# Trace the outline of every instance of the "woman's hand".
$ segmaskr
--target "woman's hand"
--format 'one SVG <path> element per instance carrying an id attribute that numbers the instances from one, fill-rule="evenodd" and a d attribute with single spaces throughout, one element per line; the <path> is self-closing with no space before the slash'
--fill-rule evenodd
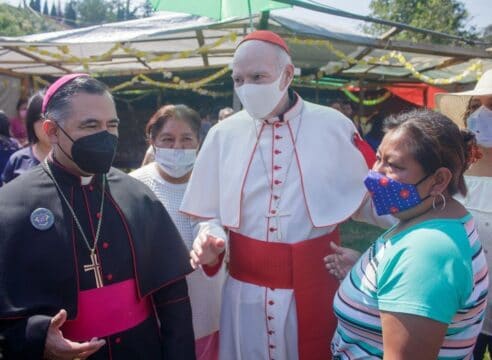
<path id="1" fill-rule="evenodd" d="M 334 252 L 324 258 L 325 264 L 326 269 L 339 280 L 342 280 L 351 269 L 361 255 L 358 251 L 348 248 L 336 245 L 334 242 L 329 243 L 333 251 Z"/>

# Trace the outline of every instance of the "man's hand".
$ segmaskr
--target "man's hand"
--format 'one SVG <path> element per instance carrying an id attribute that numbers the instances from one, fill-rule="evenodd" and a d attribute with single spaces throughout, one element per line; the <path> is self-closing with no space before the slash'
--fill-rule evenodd
<path id="1" fill-rule="evenodd" d="M 45 345 L 44 356 L 45 359 L 54 360 L 62 360 L 85 359 L 96 352 L 103 346 L 105 345 L 105 340 L 100 340 L 94 338 L 87 342 L 80 343 L 71 341 L 64 338 L 60 328 L 67 319 L 67 315 L 66 311 L 62 309 L 51 319 L 51 323 L 48 329 Z"/>
<path id="2" fill-rule="evenodd" d="M 360 256 L 361 255 L 358 251 L 348 248 L 336 245 L 334 242 L 330 242 L 330 246 L 334 252 L 324 258 L 325 264 L 326 269 L 339 280 L 343 280 L 348 272 L 349 272 Z"/>
<path id="3" fill-rule="evenodd" d="M 205 235 L 201 236 L 198 236 L 193 243 L 193 247 L 190 253 L 190 263 L 195 270 L 199 265 L 208 265 L 212 266 L 217 264 L 219 255 L 225 250 L 225 240 L 211 235 Z"/>

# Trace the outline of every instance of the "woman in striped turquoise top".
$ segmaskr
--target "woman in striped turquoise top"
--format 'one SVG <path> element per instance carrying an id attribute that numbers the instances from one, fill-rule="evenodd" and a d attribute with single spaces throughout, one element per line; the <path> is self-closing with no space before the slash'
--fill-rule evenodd
<path id="1" fill-rule="evenodd" d="M 364 253 L 344 279 L 334 300 L 334 310 L 339 322 L 331 344 L 335 359 L 385 358 L 390 359 L 470 359 L 477 336 L 481 328 L 487 298 L 488 276 L 486 261 L 475 228 L 472 216 L 452 196 L 457 193 L 467 194 L 463 174 L 468 166 L 467 145 L 474 139 L 469 133 L 459 130 L 457 126 L 441 114 L 425 110 L 408 113 L 386 120 L 386 134 L 378 150 L 377 161 L 365 182 L 373 198 L 374 205 L 379 214 L 391 213 L 399 219 L 399 223 L 387 231 Z"/>

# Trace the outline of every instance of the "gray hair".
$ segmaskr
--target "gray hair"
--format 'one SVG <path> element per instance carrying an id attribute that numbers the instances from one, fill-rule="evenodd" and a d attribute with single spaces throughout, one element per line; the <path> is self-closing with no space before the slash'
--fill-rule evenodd
<path id="1" fill-rule="evenodd" d="M 292 64 L 292 61 L 290 56 L 285 50 L 278 46 L 274 45 L 276 49 L 277 61 L 277 68 L 279 73 L 284 70 L 286 66 Z"/>

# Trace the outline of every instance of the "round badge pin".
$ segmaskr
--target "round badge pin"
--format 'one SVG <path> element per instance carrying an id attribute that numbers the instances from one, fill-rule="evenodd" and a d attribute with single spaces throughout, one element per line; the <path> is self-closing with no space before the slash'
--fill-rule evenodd
<path id="1" fill-rule="evenodd" d="M 54 217 L 53 213 L 49 209 L 43 208 L 38 208 L 32 212 L 30 218 L 31 223 L 35 229 L 43 231 L 47 230 L 53 226 L 54 222 Z"/>

